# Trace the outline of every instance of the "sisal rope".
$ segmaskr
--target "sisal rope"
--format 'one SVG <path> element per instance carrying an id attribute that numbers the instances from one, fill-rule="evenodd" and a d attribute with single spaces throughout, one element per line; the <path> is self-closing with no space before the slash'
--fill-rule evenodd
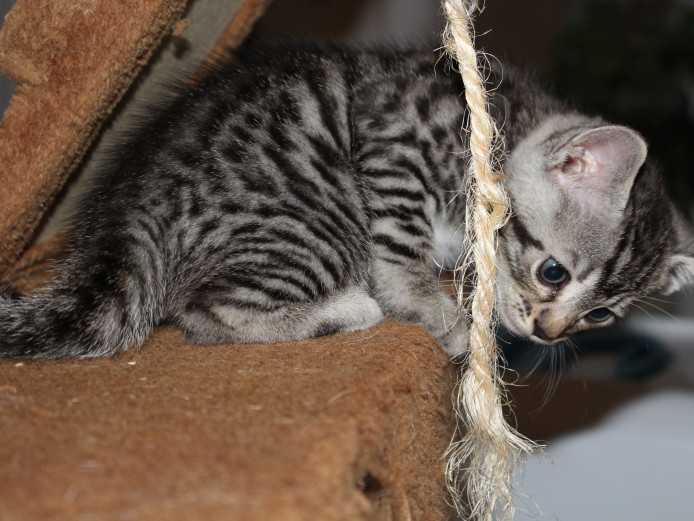
<path id="1" fill-rule="evenodd" d="M 512 519 L 514 514 L 513 497 L 513 481 L 515 473 L 526 453 L 534 448 L 533 443 L 520 435 L 505 420 L 502 408 L 506 397 L 504 383 L 500 376 L 497 362 L 499 355 L 495 337 L 493 313 L 497 273 L 496 254 L 497 230 L 505 224 L 508 213 L 507 195 L 499 182 L 504 175 L 493 167 L 498 164 L 500 140 L 493 121 L 487 110 L 488 100 L 482 77 L 477 65 L 478 56 L 473 43 L 472 16 L 481 9 L 476 0 L 443 0 L 443 7 L 448 21 L 444 35 L 446 50 L 457 62 L 463 80 L 469 113 L 470 164 L 464 191 L 467 198 L 466 239 L 461 263 L 455 272 L 458 283 L 458 305 L 461 312 L 465 309 L 464 284 L 466 277 L 473 282 L 466 368 L 456 386 L 454 397 L 454 408 L 462 430 L 454 438 L 446 453 L 448 486 L 455 508 L 463 518 L 489 520 L 495 516 L 499 519 Z"/>

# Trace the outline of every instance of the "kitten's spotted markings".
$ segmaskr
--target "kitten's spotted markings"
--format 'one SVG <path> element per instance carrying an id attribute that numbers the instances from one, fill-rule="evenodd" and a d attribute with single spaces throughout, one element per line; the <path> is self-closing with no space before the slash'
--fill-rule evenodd
<path id="1" fill-rule="evenodd" d="M 167 321 L 181 326 L 190 340 L 199 343 L 276 342 L 370 328 L 387 317 L 424 326 L 452 356 L 465 348 L 465 327 L 456 321 L 456 307 L 439 281 L 439 267 L 452 268 L 457 256 L 465 210 L 463 197 L 455 197 L 466 169 L 466 143 L 460 131 L 465 115 L 460 76 L 448 73 L 432 52 L 357 53 L 343 50 L 301 51 L 263 55 L 251 50 L 221 66 L 195 87 L 185 91 L 119 148 L 81 208 L 65 260 L 58 265 L 54 281 L 34 295 L 0 298 L 0 354 L 7 356 L 50 357 L 111 355 L 143 340 L 154 326 Z M 645 161 L 646 145 L 637 132 L 570 111 L 523 76 L 505 70 L 505 79 L 492 95 L 498 121 L 504 121 L 506 186 L 512 199 L 514 215 L 500 234 L 499 312 L 510 331 L 541 343 L 554 343 L 578 331 L 611 324 L 636 299 L 653 292 L 672 292 L 693 279 L 694 233 L 670 202 L 653 167 Z"/>

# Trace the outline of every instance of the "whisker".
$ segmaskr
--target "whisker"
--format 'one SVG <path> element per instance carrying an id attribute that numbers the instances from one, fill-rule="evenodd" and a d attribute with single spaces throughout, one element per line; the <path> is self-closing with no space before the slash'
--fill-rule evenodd
<path id="1" fill-rule="evenodd" d="M 641 306 L 640 306 L 634 302 L 638 302 L 641 304 L 647 305 L 670 318 L 679 321 L 680 319 L 667 311 L 651 303 L 638 299 L 632 302 L 633 306 L 647 314 L 651 318 L 656 320 L 661 317 L 655 316 L 647 310 Z"/>
<path id="2" fill-rule="evenodd" d="M 535 359 L 533 364 L 529 370 L 529 375 L 535 374 L 538 370 L 543 361 L 547 358 L 551 356 L 551 354 L 546 346 L 537 345 L 535 353 Z"/>
<path id="3" fill-rule="evenodd" d="M 655 318 L 648 310 L 637 304 L 636 305 L 635 301 L 631 303 L 632 306 L 639 310 L 643 312 L 651 318 Z"/>
<path id="4" fill-rule="evenodd" d="M 675 304 L 675 301 L 667 300 L 654 297 L 646 295 L 642 296 L 639 300 L 645 299 L 650 300 L 651 300 L 662 303 L 671 305 Z"/>
<path id="5" fill-rule="evenodd" d="M 644 309 L 633 303 L 638 302 L 645 305 L 648 305 L 660 312 L 675 320 L 679 320 L 679 318 L 673 315 L 664 309 L 657 305 L 647 301 L 641 298 L 637 298 L 631 303 L 636 307 L 647 313 Z M 650 318 L 654 318 L 650 313 L 649 314 Z"/>
<path id="6" fill-rule="evenodd" d="M 555 393 L 564 374 L 567 363 L 567 357 L 570 352 L 575 354 L 573 342 L 569 339 L 555 346 L 551 346 L 549 350 L 550 360 L 550 369 L 547 373 L 547 381 L 548 381 L 540 408 L 544 408 L 549 402 Z"/>

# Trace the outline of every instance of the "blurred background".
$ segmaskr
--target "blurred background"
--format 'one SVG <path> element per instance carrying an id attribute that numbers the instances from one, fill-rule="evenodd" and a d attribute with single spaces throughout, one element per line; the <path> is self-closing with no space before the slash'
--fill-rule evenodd
<path id="1" fill-rule="evenodd" d="M 618 328 L 602 333 L 576 338 L 572 345 L 551 351 L 524 344 L 500 332 L 518 429 L 527 437 L 548 442 L 545 454 L 532 457 L 523 476 L 519 476 L 519 519 L 602 520 L 694 520 L 688 500 L 694 485 L 694 298 L 691 292 L 641 303 L 633 316 Z M 506 62 L 533 69 L 559 94 L 587 112 L 635 127 L 648 139 L 652 156 L 660 166 L 678 206 L 692 221 L 694 210 L 694 177 L 691 164 L 694 157 L 694 0 L 488 0 L 478 23 L 478 46 Z M 259 39 L 320 38 L 359 44 L 388 42 L 424 44 L 436 48 L 444 25 L 438 0 L 274 0 L 254 32 Z M 3 79 L 0 83 L 0 110 L 4 111 L 15 86 Z M 0 14 L 4 15 L 13 2 L 1 0 Z"/>

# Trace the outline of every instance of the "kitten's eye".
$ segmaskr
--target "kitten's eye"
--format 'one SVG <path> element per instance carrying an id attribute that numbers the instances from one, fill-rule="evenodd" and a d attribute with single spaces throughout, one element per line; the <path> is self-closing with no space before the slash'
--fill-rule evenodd
<path id="1" fill-rule="evenodd" d="M 602 308 L 597 308 L 588 313 L 586 316 L 590 321 L 598 323 L 607 320 L 612 314 L 610 310 L 604 307 L 600 307 Z"/>
<path id="2" fill-rule="evenodd" d="M 546 282 L 553 285 L 558 285 L 565 281 L 568 277 L 567 271 L 553 258 L 549 258 L 540 266 L 539 273 L 541 279 Z"/>

